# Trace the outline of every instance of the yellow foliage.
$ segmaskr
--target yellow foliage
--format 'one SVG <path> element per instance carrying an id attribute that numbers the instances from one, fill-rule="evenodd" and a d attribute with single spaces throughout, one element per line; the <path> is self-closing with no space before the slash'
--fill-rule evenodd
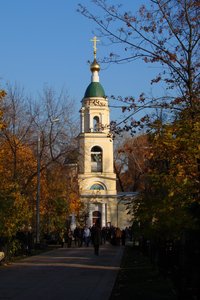
<path id="1" fill-rule="evenodd" d="M 174 191 L 169 191 L 171 192 L 167 195 L 170 197 L 173 197 L 174 195 Z"/>
<path id="2" fill-rule="evenodd" d="M 16 234 L 17 231 L 21 229 L 21 227 L 27 224 L 27 223 L 31 224 L 31 221 L 33 212 L 31 200 L 32 193 L 30 192 L 36 189 L 36 182 L 31 181 L 28 188 L 24 189 L 24 187 L 29 177 L 36 169 L 36 162 L 34 158 L 33 154 L 30 148 L 26 146 L 21 144 L 16 140 L 18 143 L 14 153 L 9 143 L 5 142 L 1 144 L 0 155 L 0 188 L 1 192 L 0 197 L 0 218 L 1 222 L 0 227 L 0 236 L 6 236 L 8 237 Z"/>
<path id="3" fill-rule="evenodd" d="M 2 199 L 2 196 L 0 199 L 0 203 L 1 207 L 0 214 L 1 223 L 0 228 L 0 236 L 4 237 L 11 237 L 16 234 L 16 232 L 20 230 L 23 226 L 31 223 L 32 214 L 26 198 L 23 196 L 17 191 L 10 191 L 9 195 L 7 190 L 7 192 Z"/>
<path id="4" fill-rule="evenodd" d="M 78 213 L 81 207 L 81 203 L 80 198 L 78 194 L 74 192 L 70 192 L 68 196 L 69 202 L 69 207 L 70 213 Z"/>
<path id="5" fill-rule="evenodd" d="M 12 182 L 14 177 L 15 176 L 19 185 L 24 185 L 27 180 L 28 177 L 37 170 L 37 163 L 35 159 L 32 151 L 28 146 L 18 143 L 18 144 L 13 152 L 13 149 L 8 142 L 4 142 L 1 146 L 0 157 L 0 176 L 2 175 L 3 178 Z"/>
<path id="6" fill-rule="evenodd" d="M 6 92 L 4 90 L 0 90 L 0 100 L 6 96 Z"/>

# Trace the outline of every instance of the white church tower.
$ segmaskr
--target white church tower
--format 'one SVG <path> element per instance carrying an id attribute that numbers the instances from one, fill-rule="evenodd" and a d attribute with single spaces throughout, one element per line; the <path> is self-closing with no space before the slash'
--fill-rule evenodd
<path id="1" fill-rule="evenodd" d="M 109 130 L 110 116 L 108 101 L 103 88 L 99 81 L 99 76 L 100 66 L 96 59 L 96 42 L 98 41 L 95 36 L 93 39 L 94 47 L 94 60 L 90 66 L 91 74 L 92 72 L 91 82 L 87 88 L 83 99 L 82 100 L 82 106 L 80 110 L 80 120 L 81 124 L 80 133 L 78 137 L 79 145 L 79 160 L 78 167 L 79 189 L 81 200 L 84 202 L 87 209 L 87 222 L 88 226 L 92 226 L 98 218 L 99 219 L 102 227 L 112 225 L 117 227 L 117 202 L 116 179 L 116 174 L 114 173 L 113 152 L 113 141 Z"/>

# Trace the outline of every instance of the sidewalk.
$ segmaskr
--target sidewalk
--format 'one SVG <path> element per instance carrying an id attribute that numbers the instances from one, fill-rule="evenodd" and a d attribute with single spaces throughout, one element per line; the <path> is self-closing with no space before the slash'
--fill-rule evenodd
<path id="1" fill-rule="evenodd" d="M 71 248 L 59 248 L 39 255 L 26 258 L 14 263 L 0 268 L 0 300 L 10 299 L 11 300 L 55 300 L 59 299 L 82 300 L 108 300 L 111 294 L 119 268 L 123 252 L 124 247 L 118 247 L 108 244 L 100 246 L 100 255 L 95 257 L 93 247 Z"/>

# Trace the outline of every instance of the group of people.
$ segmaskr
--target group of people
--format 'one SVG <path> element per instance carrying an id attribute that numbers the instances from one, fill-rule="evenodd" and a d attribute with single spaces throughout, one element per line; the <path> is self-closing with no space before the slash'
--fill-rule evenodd
<path id="1" fill-rule="evenodd" d="M 131 239 L 131 230 L 130 228 L 126 228 L 122 230 L 120 228 L 111 226 L 111 227 L 101 227 L 99 220 L 97 220 L 95 224 L 92 227 L 84 226 L 84 228 L 78 226 L 73 231 L 69 228 L 67 232 L 66 233 L 62 232 L 61 237 L 61 244 L 63 248 L 66 242 L 67 246 L 67 247 L 71 247 L 73 242 L 74 246 L 81 247 L 83 246 L 88 247 L 93 244 L 95 256 L 99 254 L 99 246 L 106 243 L 106 242 L 110 242 L 113 245 L 124 245 L 125 247 L 125 243 L 127 239 Z"/>

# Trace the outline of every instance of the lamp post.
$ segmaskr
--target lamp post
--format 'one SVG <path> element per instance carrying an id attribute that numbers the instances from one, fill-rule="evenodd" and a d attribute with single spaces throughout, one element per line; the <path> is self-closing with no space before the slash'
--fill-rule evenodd
<path id="1" fill-rule="evenodd" d="M 40 136 L 41 132 L 39 130 L 37 140 L 37 185 L 36 202 L 36 245 L 38 245 L 39 247 L 40 241 L 40 190 L 41 186 L 40 182 L 41 164 L 41 160 L 40 147 L 41 149 Z M 60 120 L 57 118 L 51 121 L 51 125 L 52 125 Z"/>

